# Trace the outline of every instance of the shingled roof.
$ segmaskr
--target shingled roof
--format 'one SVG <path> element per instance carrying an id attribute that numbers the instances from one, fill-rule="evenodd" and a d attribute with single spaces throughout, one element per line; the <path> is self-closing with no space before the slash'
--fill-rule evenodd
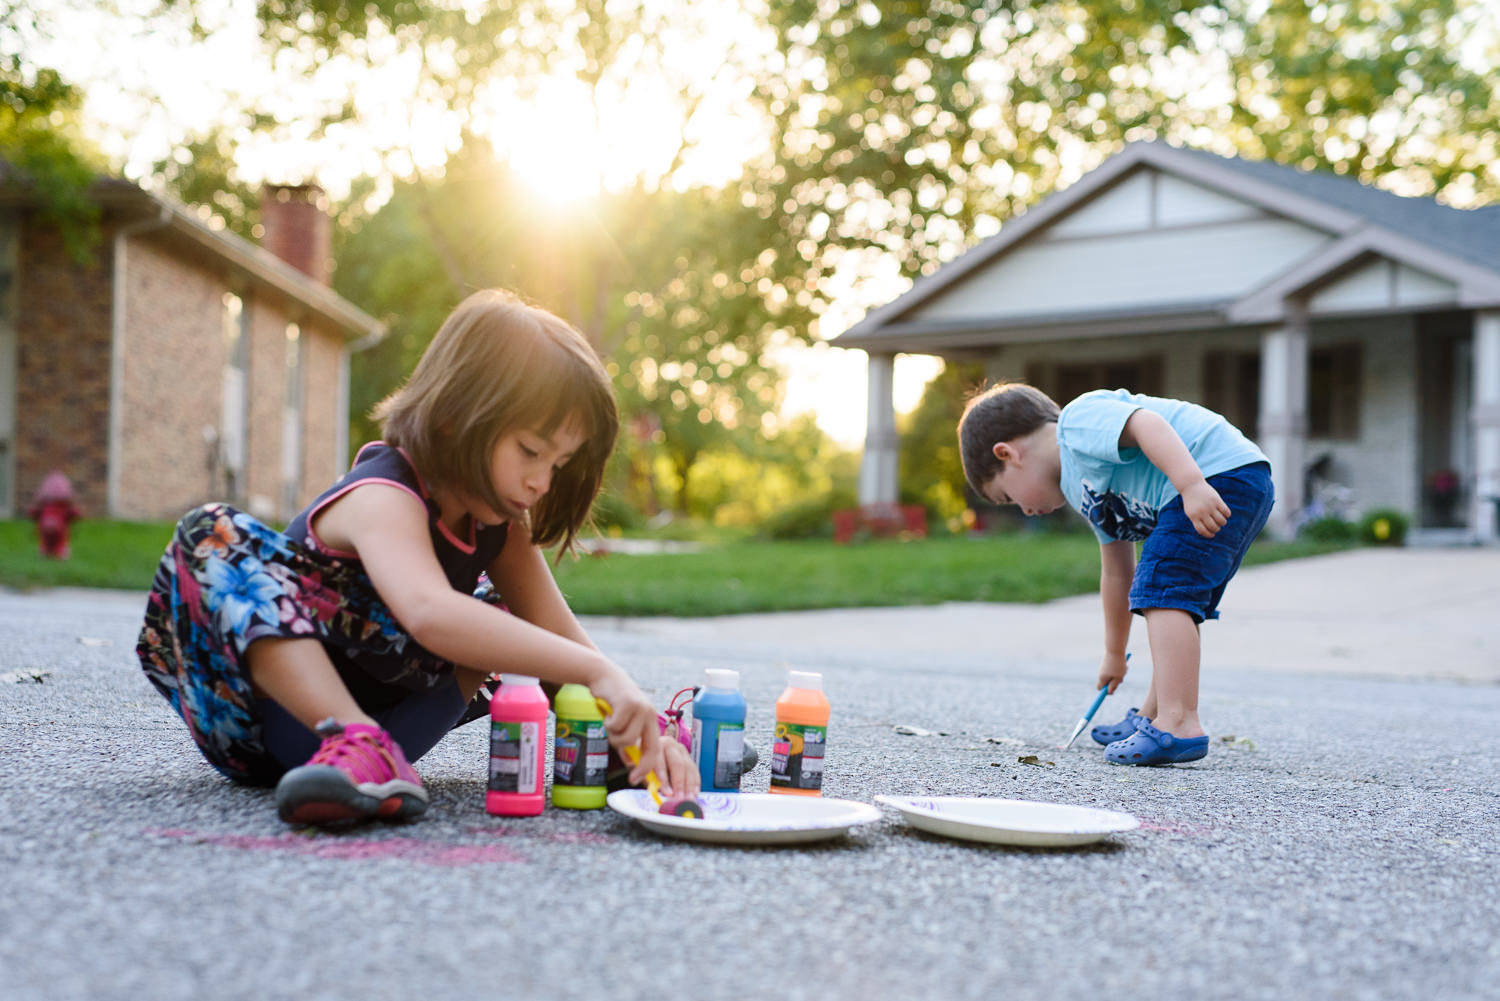
<path id="1" fill-rule="evenodd" d="M 1005 222 L 1000 231 L 914 283 L 907 292 L 877 308 L 834 339 L 840 346 L 893 348 L 897 351 L 971 347 L 988 332 L 1019 325 L 1091 324 L 1125 318 L 1139 324 L 1144 316 L 1166 316 L 1166 307 L 1112 309 L 1082 317 L 1059 313 L 1002 318 L 992 321 L 910 321 L 914 311 L 1020 246 L 1141 169 L 1155 170 L 1239 199 L 1269 214 L 1294 220 L 1328 235 L 1328 244 L 1264 284 L 1232 300 L 1192 304 L 1193 322 L 1248 324 L 1275 322 L 1285 310 L 1287 297 L 1305 292 L 1364 257 L 1386 256 L 1455 284 L 1457 303 L 1470 308 L 1491 308 L 1500 303 L 1500 204 L 1476 209 L 1456 209 L 1426 197 L 1403 197 L 1327 171 L 1305 171 L 1271 162 L 1224 156 L 1153 141 L 1131 143 L 1075 182 Z"/>
<path id="2" fill-rule="evenodd" d="M 1167 146 L 1176 154 L 1200 158 L 1286 190 L 1362 216 L 1372 222 L 1480 265 L 1500 270 L 1500 204 L 1465 210 L 1446 206 L 1429 197 L 1401 196 L 1328 171 L 1306 171 L 1274 162 L 1222 156 L 1156 142 L 1144 145 Z"/>

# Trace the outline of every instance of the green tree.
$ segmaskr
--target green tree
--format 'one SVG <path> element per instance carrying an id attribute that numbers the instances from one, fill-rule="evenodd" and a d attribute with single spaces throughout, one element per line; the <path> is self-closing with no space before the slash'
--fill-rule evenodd
<path id="1" fill-rule="evenodd" d="M 522 0 L 499 9 L 424 0 L 371 3 L 350 15 L 347 5 L 316 0 L 275 0 L 257 5 L 265 36 L 313 72 L 331 57 L 376 63 L 384 39 L 420 56 L 420 80 L 412 106 L 465 119 L 497 84 L 517 79 L 521 90 L 550 73 L 564 71 L 588 88 L 595 121 L 576 124 L 594 128 L 610 103 L 643 76 L 665 81 L 677 96 L 681 142 L 662 172 L 596 198 L 588 213 L 538 209 L 471 135 L 441 171 L 408 171 L 366 237 L 352 237 L 342 250 L 338 288 L 380 315 L 409 315 L 393 323 L 393 344 L 370 353 L 356 370 L 376 375 L 355 392 L 358 404 L 371 403 L 421 350 L 439 312 L 471 288 L 495 283 L 514 288 L 569 319 L 595 341 L 615 372 L 627 423 L 637 499 L 650 507 L 660 499 L 682 512 L 692 508 L 693 468 L 705 453 L 728 447 L 745 450 L 774 432 L 780 380 L 764 359 L 770 343 L 805 338 L 812 318 L 806 288 L 817 279 L 785 264 L 796 254 L 778 220 L 737 186 L 720 189 L 679 182 L 677 175 L 694 151 L 694 125 L 714 83 L 682 67 L 681 51 L 717 39 L 714 17 L 725 5 Z M 373 263 L 382 244 L 405 262 L 390 269 Z M 665 457 L 670 476 L 656 477 L 656 456 Z"/>
<path id="2" fill-rule="evenodd" d="M 807 234 L 807 258 L 830 270 L 846 254 L 894 258 L 908 278 L 927 273 L 1058 185 L 1133 139 L 1156 139 L 1344 173 L 1371 184 L 1385 179 L 1462 204 L 1496 199 L 1500 96 L 1495 74 L 1500 16 L 1485 0 L 1370 0 L 1361 3 L 1296 0 L 1073 0 L 894 0 L 852 3 L 788 0 L 767 8 L 783 59 L 757 88 L 777 141 L 761 176 L 765 201 L 786 212 L 785 225 Z M 1477 49 L 1476 40 L 1488 46 L 1471 66 L 1460 55 Z"/>
<path id="3" fill-rule="evenodd" d="M 1308 169 L 1325 168 L 1372 184 L 1388 178 L 1399 183 L 1400 193 L 1432 195 L 1463 206 L 1500 199 L 1500 172 L 1493 167 L 1500 153 L 1500 85 L 1494 69 L 1500 58 L 1500 8 L 1483 0 L 1393 0 L 1313 3 L 1274 0 L 1259 17 L 1257 4 L 1231 4 L 1225 31 L 1244 39 L 1229 51 L 1234 95 L 1227 112 L 1203 116 L 1202 124 L 1221 133 L 1242 153 Z M 1478 52 L 1474 65 L 1464 63 L 1464 52 Z"/>
<path id="4" fill-rule="evenodd" d="M 204 130 L 185 138 L 167 156 L 154 164 L 152 173 L 175 197 L 188 204 L 206 208 L 224 224 L 227 230 L 254 241 L 259 220 L 258 190 L 241 179 L 235 160 L 235 130 L 228 125 Z"/>
<path id="5" fill-rule="evenodd" d="M 29 42 L 39 30 L 34 15 L 24 6 L 7 3 L 0 5 L 0 183 L 29 186 L 35 191 L 42 216 L 60 227 L 70 253 L 81 259 L 90 254 L 98 239 L 98 209 L 87 194 L 102 165 L 102 159 L 82 138 L 79 115 L 83 95 L 50 67 L 36 65 L 24 56 Z"/>
<path id="6" fill-rule="evenodd" d="M 356 360 L 354 407 L 363 414 L 411 369 L 446 312 L 468 291 L 494 284 L 512 288 L 573 321 L 598 344 L 615 378 L 628 431 L 622 445 L 636 474 L 632 502 L 648 508 L 662 500 L 683 513 L 693 508 L 694 466 L 706 453 L 728 449 L 749 452 L 778 431 L 779 377 L 766 361 L 769 344 L 806 327 L 783 285 L 772 285 L 774 228 L 730 189 L 649 190 L 643 186 L 601 196 L 589 210 L 569 214 L 538 205 L 482 140 L 470 139 L 449 161 L 441 178 L 402 182 L 382 209 L 352 230 L 339 247 L 335 288 L 391 324 L 387 341 Z M 670 488 L 662 495 L 653 466 L 658 454 L 669 462 Z"/>
<path id="7" fill-rule="evenodd" d="M 960 515 L 966 506 L 965 483 L 957 438 L 957 425 L 968 396 L 984 384 L 983 364 L 972 362 L 948 362 L 925 388 L 917 406 L 904 420 L 898 459 L 898 478 L 900 498 L 903 503 L 921 503 L 938 519 L 947 519 Z"/>

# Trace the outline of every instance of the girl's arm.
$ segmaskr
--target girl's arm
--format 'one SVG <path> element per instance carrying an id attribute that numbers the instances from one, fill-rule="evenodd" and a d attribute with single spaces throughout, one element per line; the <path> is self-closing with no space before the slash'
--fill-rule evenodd
<path id="1" fill-rule="evenodd" d="M 319 514 L 317 530 L 326 544 L 355 551 L 376 590 L 403 627 L 418 643 L 443 658 L 486 673 L 523 673 L 556 683 L 581 682 L 615 708 L 608 725 L 611 740 L 621 746 L 639 744 L 642 750 L 641 765 L 632 770 L 632 781 L 639 781 L 650 768 L 666 776 L 655 710 L 629 676 L 588 642 L 578 642 L 452 589 L 432 549 L 424 503 L 401 488 L 372 482 L 352 489 Z M 522 605 L 546 606 L 546 600 L 523 593 L 517 596 Z"/>
<path id="2" fill-rule="evenodd" d="M 1138 447 L 1150 462 L 1165 474 L 1182 497 L 1186 514 L 1200 536 L 1207 538 L 1214 536 L 1230 517 L 1231 510 L 1216 491 L 1207 483 L 1201 470 L 1180 438 L 1167 421 L 1159 415 L 1144 409 L 1136 409 L 1127 420 L 1119 439 L 1119 447 Z"/>
<path id="3" fill-rule="evenodd" d="M 503 549 L 488 568 L 488 575 L 507 606 L 514 614 L 557 635 L 593 649 L 597 649 L 580 624 L 561 593 L 541 551 L 531 543 L 524 525 L 513 522 Z"/>
<path id="4" fill-rule="evenodd" d="M 522 524 L 512 522 L 505 546 L 489 567 L 489 578 L 508 609 L 526 621 L 593 650 L 598 650 L 567 604 L 542 552 L 532 544 Z M 691 757 L 676 738 L 676 730 L 668 728 L 661 736 L 661 764 L 654 769 L 668 791 L 696 792 L 699 779 Z M 615 698 L 595 689 L 595 695 L 603 695 L 618 715 L 626 708 Z M 651 718 L 657 720 L 657 732 L 661 732 L 660 720 L 651 709 Z M 630 782 L 640 781 L 633 767 Z M 616 718 L 612 716 L 609 721 L 612 729 Z M 621 748 L 632 742 L 622 741 Z"/>
<path id="5" fill-rule="evenodd" d="M 1126 648 L 1132 623 L 1132 616 L 1129 605 L 1129 591 L 1135 567 L 1135 554 L 1134 543 L 1126 541 L 1100 543 L 1101 567 L 1100 590 L 1104 621 L 1105 651 L 1098 680 L 1098 687 L 1107 687 L 1112 694 L 1126 675 Z"/>
<path id="6" fill-rule="evenodd" d="M 516 615 L 561 637 L 597 650 L 562 595 L 541 551 L 531 543 L 524 525 L 513 522 L 505 546 L 488 569 L 490 579 L 509 610 Z M 700 779 L 690 755 L 677 739 L 675 730 L 668 728 L 661 742 L 664 765 L 656 768 L 657 775 L 664 780 L 666 789 L 696 794 Z M 596 689 L 596 694 L 605 696 L 618 714 L 622 712 L 622 702 Z M 631 773 L 633 782 L 640 781 L 634 768 Z"/>

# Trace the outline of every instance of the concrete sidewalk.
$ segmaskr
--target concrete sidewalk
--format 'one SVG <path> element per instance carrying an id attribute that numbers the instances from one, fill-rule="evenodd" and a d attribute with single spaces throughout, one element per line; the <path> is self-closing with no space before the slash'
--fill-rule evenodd
<path id="1" fill-rule="evenodd" d="M 1231 584 L 1221 609 L 1222 618 L 1203 626 L 1204 670 L 1235 669 L 1500 684 L 1500 549 L 1364 549 L 1243 569 Z M 848 609 L 687 619 L 590 617 L 584 624 L 594 636 L 616 634 L 677 644 L 728 645 L 747 651 L 791 646 L 825 655 L 906 654 L 915 658 L 993 661 L 997 668 L 1097 661 L 1102 644 L 1102 624 L 1096 594 L 1035 605 L 952 603 L 920 607 Z M 1149 663 L 1150 654 L 1143 622 L 1132 630 L 1133 670 Z"/>

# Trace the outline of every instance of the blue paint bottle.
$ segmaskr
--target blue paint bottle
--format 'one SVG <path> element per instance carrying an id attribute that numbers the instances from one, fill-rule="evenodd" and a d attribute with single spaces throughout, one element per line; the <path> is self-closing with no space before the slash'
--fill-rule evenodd
<path id="1" fill-rule="evenodd" d="M 739 673 L 733 670 L 707 669 L 705 683 L 693 699 L 693 755 L 700 774 L 702 790 L 706 792 L 739 792 L 744 749 L 744 731 L 746 715 L 746 701 L 739 688 Z"/>

